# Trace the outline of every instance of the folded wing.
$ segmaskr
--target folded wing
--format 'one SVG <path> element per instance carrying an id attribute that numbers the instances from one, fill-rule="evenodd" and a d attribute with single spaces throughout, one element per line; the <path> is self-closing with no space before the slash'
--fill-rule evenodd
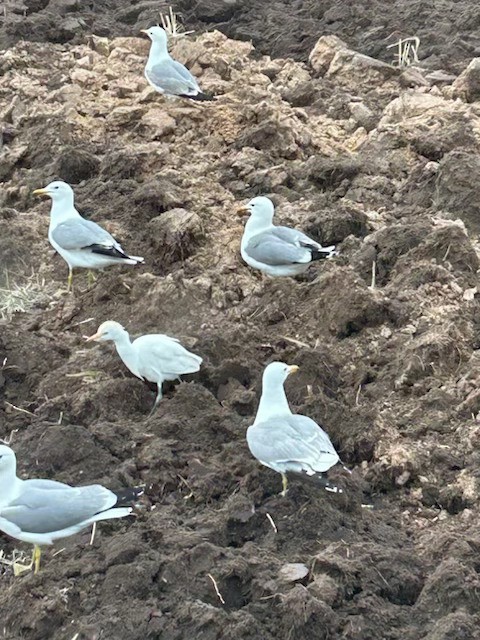
<path id="1" fill-rule="evenodd" d="M 145 73 L 149 81 L 162 92 L 175 96 L 184 96 L 194 95 L 200 91 L 197 81 L 191 73 L 181 64 L 174 60 L 170 59 L 161 62 L 146 70 Z"/>
<path id="2" fill-rule="evenodd" d="M 63 530 L 89 520 L 94 516 L 115 506 L 117 502 L 117 495 L 100 485 L 93 485 L 75 488 L 55 483 L 61 486 L 45 488 L 45 484 L 34 485 L 36 481 L 26 481 L 23 485 L 24 490 L 16 499 L 7 506 L 0 509 L 0 520 L 4 519 L 24 532 L 40 534 Z"/>
<path id="3" fill-rule="evenodd" d="M 279 472 L 295 472 L 309 475 L 326 472 L 339 461 L 339 457 L 328 435 L 312 420 L 306 416 L 296 415 L 289 415 L 271 419 L 251 427 L 247 430 L 247 441 L 252 454 L 262 463 Z"/>
<path id="4" fill-rule="evenodd" d="M 92 252 L 122 259 L 128 259 L 129 257 L 123 250 L 120 244 L 106 231 L 96 223 L 82 218 L 72 218 L 61 223 L 54 228 L 51 235 L 53 239 L 62 249 L 69 250 L 88 250 Z"/>

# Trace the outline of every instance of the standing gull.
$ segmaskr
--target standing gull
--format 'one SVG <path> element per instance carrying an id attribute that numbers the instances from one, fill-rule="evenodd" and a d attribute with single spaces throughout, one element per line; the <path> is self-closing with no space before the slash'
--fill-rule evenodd
<path id="1" fill-rule="evenodd" d="M 48 237 L 51 244 L 67 263 L 69 270 L 67 292 L 72 288 L 73 268 L 102 269 L 107 266 L 118 264 L 130 264 L 134 265 L 145 261 L 142 257 L 130 256 L 125 253 L 119 243 L 106 231 L 94 222 L 82 218 L 74 206 L 74 193 L 72 188 L 66 183 L 62 181 L 53 181 L 44 188 L 35 190 L 34 195 L 46 195 L 52 199 Z"/>
<path id="2" fill-rule="evenodd" d="M 274 205 L 270 199 L 263 196 L 253 198 L 246 206 L 239 209 L 238 214 L 249 213 L 250 217 L 246 223 L 241 243 L 241 254 L 244 261 L 250 266 L 272 276 L 294 276 L 305 271 L 313 261 L 329 258 L 336 254 L 334 246 L 324 247 L 300 231 L 289 227 L 273 225 Z"/>
<path id="3" fill-rule="evenodd" d="M 151 38 L 151 47 L 145 70 L 145 76 L 150 85 L 158 92 L 168 97 L 181 97 L 199 101 L 209 101 L 215 98 L 202 92 L 196 79 L 185 66 L 171 57 L 168 51 L 167 42 L 167 34 L 161 26 L 154 26 L 142 31 Z"/>
<path id="4" fill-rule="evenodd" d="M 151 416 L 162 398 L 162 382 L 179 379 L 179 375 L 198 372 L 202 362 L 202 358 L 190 352 L 181 345 L 177 339 L 161 334 L 144 335 L 131 342 L 129 334 L 117 321 L 106 321 L 100 325 L 96 334 L 85 339 L 89 341 L 114 341 L 117 352 L 127 368 L 136 376 L 141 379 L 156 383 L 158 388 L 155 402 L 150 414 Z"/>
<path id="5" fill-rule="evenodd" d="M 287 486 L 287 472 L 295 473 L 312 477 L 319 484 L 329 491 L 341 494 L 341 489 L 327 480 L 324 473 L 341 461 L 327 433 L 308 417 L 291 413 L 283 386 L 287 376 L 299 369 L 296 365 L 289 366 L 281 362 L 273 362 L 265 368 L 262 381 L 262 394 L 254 423 L 247 429 L 247 442 L 252 455 L 262 464 L 281 474 L 283 486 L 282 496 L 286 494 Z"/>
<path id="6" fill-rule="evenodd" d="M 31 564 L 26 567 L 18 564 L 14 567 L 17 574 L 26 568 L 34 568 L 35 573 L 39 571 L 41 552 L 40 545 L 51 545 L 55 540 L 73 535 L 92 524 L 102 520 L 125 517 L 132 512 L 132 507 L 123 505 L 134 502 L 143 492 L 140 488 L 129 489 L 116 493 L 100 485 L 73 487 L 63 483 L 45 479 L 22 480 L 16 476 L 16 457 L 14 451 L 6 445 L 0 445 L 0 530 L 13 538 L 34 544 L 34 549 Z"/>

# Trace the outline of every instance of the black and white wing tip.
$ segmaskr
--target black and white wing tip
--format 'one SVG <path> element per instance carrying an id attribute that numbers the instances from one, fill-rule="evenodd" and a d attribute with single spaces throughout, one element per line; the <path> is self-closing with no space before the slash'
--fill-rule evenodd
<path id="1" fill-rule="evenodd" d="M 183 94 L 179 96 L 182 97 L 187 98 L 196 101 L 212 101 L 216 100 L 216 96 L 202 92 L 199 92 L 198 94 L 192 95 Z"/>
<path id="2" fill-rule="evenodd" d="M 117 258 L 121 260 L 129 260 L 133 263 L 140 264 L 144 262 L 144 257 L 130 256 L 117 247 L 111 245 L 109 246 L 101 244 L 93 244 L 88 247 L 92 253 L 97 254 L 108 256 L 108 257 Z"/>
<path id="3" fill-rule="evenodd" d="M 328 247 L 316 248 L 312 248 L 311 252 L 312 254 L 312 261 L 327 259 L 330 259 L 336 255 L 338 255 L 338 251 L 335 249 L 335 245 L 332 245 Z"/>
<path id="4" fill-rule="evenodd" d="M 324 472 L 313 473 L 305 471 L 294 471 L 293 473 L 298 474 L 303 480 L 308 481 L 314 484 L 318 487 L 323 487 L 327 491 L 334 493 L 343 493 L 343 489 L 337 485 L 331 482 L 327 477 Z"/>
<path id="5" fill-rule="evenodd" d="M 140 497 L 144 495 L 145 487 L 144 485 L 142 486 L 132 487 L 119 490 L 115 490 L 111 491 L 117 496 L 117 502 L 114 507 L 130 506 L 135 504 L 139 499 Z"/>

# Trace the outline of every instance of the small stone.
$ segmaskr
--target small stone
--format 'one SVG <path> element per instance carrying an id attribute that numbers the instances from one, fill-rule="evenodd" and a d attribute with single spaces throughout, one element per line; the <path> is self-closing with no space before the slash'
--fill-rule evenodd
<path id="1" fill-rule="evenodd" d="M 360 102 L 353 102 L 349 104 L 349 109 L 351 113 L 353 118 L 358 125 L 364 127 L 368 132 L 375 128 L 376 123 L 377 119 L 375 115 L 364 103 Z"/>
<path id="2" fill-rule="evenodd" d="M 309 569 L 302 563 L 288 563 L 281 568 L 279 572 L 279 578 L 286 582 L 298 582 L 303 580 L 307 577 L 309 573 Z"/>
<path id="3" fill-rule="evenodd" d="M 73 70 L 70 77 L 73 83 L 82 86 L 94 86 L 97 82 L 97 74 L 93 73 L 93 72 L 86 69 L 79 68 Z"/>
<path id="4" fill-rule="evenodd" d="M 462 298 L 467 301 L 471 301 L 474 300 L 475 296 L 478 292 L 477 287 L 472 287 L 474 288 L 469 288 L 464 290 Z"/>
<path id="5" fill-rule="evenodd" d="M 454 95 L 463 99 L 468 102 L 473 102 L 480 98 L 480 58 L 474 58 L 468 66 L 454 82 L 453 85 L 453 89 Z"/>
<path id="6" fill-rule="evenodd" d="M 347 44 L 335 35 L 327 35 L 321 37 L 317 42 L 309 56 L 309 60 L 310 64 L 314 70 L 322 75 L 326 73 L 337 51 L 344 49 L 348 49 Z"/>
<path id="7" fill-rule="evenodd" d="M 110 51 L 109 41 L 108 38 L 94 35 L 90 35 L 88 42 L 89 46 L 95 51 L 101 55 L 106 57 L 109 55 Z"/>

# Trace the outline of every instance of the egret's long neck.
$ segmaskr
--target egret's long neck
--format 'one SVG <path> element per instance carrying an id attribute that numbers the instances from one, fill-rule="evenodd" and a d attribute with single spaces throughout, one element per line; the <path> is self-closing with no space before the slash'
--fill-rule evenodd
<path id="1" fill-rule="evenodd" d="M 170 58 L 166 44 L 155 41 L 152 41 L 150 50 L 146 66 L 148 68 L 150 68 L 156 64 Z"/>
<path id="2" fill-rule="evenodd" d="M 124 330 L 123 332 L 116 337 L 114 341 L 117 352 L 124 363 L 135 375 L 138 375 L 137 370 L 137 355 L 129 336 L 128 332 Z"/>
<path id="3" fill-rule="evenodd" d="M 80 215 L 76 210 L 74 206 L 74 194 L 64 194 L 61 198 L 55 198 L 52 202 L 50 214 L 50 222 L 51 226 L 55 226 L 70 218 L 80 216 Z"/>
<path id="4" fill-rule="evenodd" d="M 275 382 L 263 382 L 262 394 L 256 416 L 254 424 L 264 421 L 274 416 L 285 414 L 291 414 L 290 409 L 283 385 Z"/>
<path id="5" fill-rule="evenodd" d="M 12 459 L 8 466 L 4 469 L 2 471 L 0 475 L 0 485 L 2 488 L 0 495 L 0 507 L 7 504 L 15 498 L 19 493 L 22 480 L 16 477 L 16 460 Z"/>
<path id="6" fill-rule="evenodd" d="M 273 226 L 272 218 L 270 218 L 267 216 L 255 216 L 255 214 L 252 214 L 245 225 L 244 232 L 242 240 L 244 243 L 254 236 L 267 230 Z"/>

